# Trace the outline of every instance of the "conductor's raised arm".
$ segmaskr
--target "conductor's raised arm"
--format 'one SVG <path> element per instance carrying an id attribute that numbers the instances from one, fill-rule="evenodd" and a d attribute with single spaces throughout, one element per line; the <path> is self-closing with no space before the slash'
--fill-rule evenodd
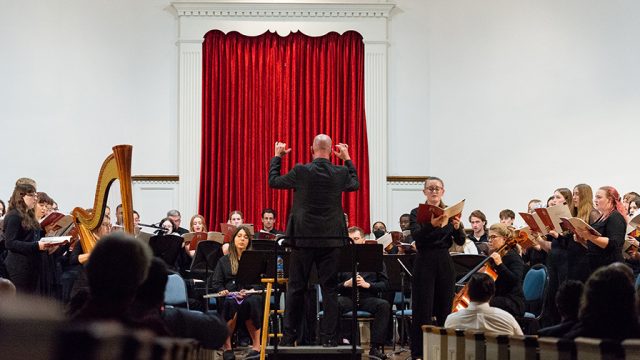
<path id="1" fill-rule="evenodd" d="M 335 146 L 338 150 L 333 153 L 340 159 L 344 161 L 347 168 L 349 172 L 349 176 L 345 185 L 345 191 L 355 191 L 359 189 L 359 181 L 355 167 L 352 162 L 348 151 L 348 145 L 346 144 L 340 143 Z"/>
<path id="2" fill-rule="evenodd" d="M 291 148 L 287 148 L 286 143 L 276 142 L 275 145 L 275 153 L 270 162 L 269 177 L 269 185 L 271 188 L 282 189 L 294 188 L 295 184 L 295 168 L 286 174 L 281 176 L 281 171 L 282 157 L 291 152 Z"/>

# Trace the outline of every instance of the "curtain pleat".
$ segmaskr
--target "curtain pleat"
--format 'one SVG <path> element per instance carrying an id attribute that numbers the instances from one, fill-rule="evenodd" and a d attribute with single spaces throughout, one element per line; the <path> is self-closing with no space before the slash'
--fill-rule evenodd
<path id="1" fill-rule="evenodd" d="M 329 33 L 320 37 L 311 37 L 298 32 L 282 37 L 275 33 L 268 32 L 252 38 L 233 31 L 227 34 L 214 29 L 205 35 L 203 46 L 203 94 L 202 143 L 199 212 L 205 217 L 210 229 L 220 230 L 219 224 L 226 221 L 230 210 L 241 210 L 245 216 L 245 222 L 256 224 L 256 229 L 261 228 L 260 215 L 263 208 L 273 208 L 277 211 L 276 228 L 284 230 L 292 200 L 292 191 L 273 190 L 268 187 L 268 169 L 276 141 L 284 141 L 294 150 L 284 158 L 283 173 L 296 164 L 312 161 L 310 149 L 314 136 L 320 133 L 328 134 L 334 141 L 348 144 L 361 184 L 358 192 L 344 193 L 343 204 L 351 225 L 361 226 L 367 233 L 370 226 L 368 150 L 364 104 L 364 46 L 361 35 L 352 31 L 343 34 Z M 340 160 L 334 157 L 333 162 L 340 165 Z"/>

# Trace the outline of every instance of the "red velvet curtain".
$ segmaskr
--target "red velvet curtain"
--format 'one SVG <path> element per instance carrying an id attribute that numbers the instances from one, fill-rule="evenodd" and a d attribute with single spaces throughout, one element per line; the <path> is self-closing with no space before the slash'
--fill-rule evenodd
<path id="1" fill-rule="evenodd" d="M 245 36 L 236 32 L 225 34 L 217 29 L 206 33 L 203 45 L 203 94 L 202 147 L 199 211 L 207 220 L 210 230 L 219 229 L 219 223 L 226 222 L 230 210 L 242 210 L 246 223 L 254 223 L 256 231 L 261 228 L 260 213 L 263 208 L 270 207 L 277 211 L 276 228 L 284 230 L 293 195 L 292 191 L 269 189 L 268 184 L 269 161 L 274 154 L 275 141 L 285 141 L 293 150 L 283 159 L 283 173 L 291 169 L 294 164 L 312 161 L 310 147 L 314 136 L 320 133 L 328 134 L 336 142 L 346 143 L 357 170 L 361 185 L 357 192 L 345 193 L 342 201 L 351 226 L 358 225 L 368 230 L 370 225 L 368 152 L 364 102 L 364 46 L 361 35 L 355 32 L 330 33 L 320 37 L 310 37 L 298 32 L 282 37 L 275 33 L 268 32 L 256 37 Z M 333 162 L 340 165 L 340 160 L 334 157 Z"/>

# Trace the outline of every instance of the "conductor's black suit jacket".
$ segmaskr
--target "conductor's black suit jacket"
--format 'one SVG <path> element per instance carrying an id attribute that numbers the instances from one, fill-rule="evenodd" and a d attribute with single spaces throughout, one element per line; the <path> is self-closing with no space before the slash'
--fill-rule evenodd
<path id="1" fill-rule="evenodd" d="M 343 244 L 342 238 L 347 235 L 346 226 L 342 204 L 342 192 L 349 191 L 356 191 L 359 187 L 359 182 L 355 168 L 350 160 L 345 162 L 344 166 L 333 165 L 329 159 L 318 158 L 307 164 L 298 164 L 286 174 L 281 176 L 281 157 L 277 156 L 270 159 L 269 186 L 278 189 L 294 189 L 293 204 L 287 225 L 286 235 L 295 237 L 316 236 L 335 236 L 339 238 L 330 240 L 310 239 L 295 239 L 295 245 L 299 247 L 337 247 Z"/>

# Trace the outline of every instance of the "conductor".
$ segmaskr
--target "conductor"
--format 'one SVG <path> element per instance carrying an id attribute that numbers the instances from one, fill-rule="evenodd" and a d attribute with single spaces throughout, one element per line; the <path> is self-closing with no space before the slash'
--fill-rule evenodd
<path id="1" fill-rule="evenodd" d="M 325 315 L 320 332 L 322 344 L 326 347 L 336 346 L 336 332 L 338 317 L 337 284 L 337 269 L 340 251 L 339 247 L 343 246 L 347 231 L 342 206 L 342 192 L 358 190 L 359 181 L 348 151 L 348 145 L 340 143 L 335 146 L 334 154 L 344 162 L 344 166 L 338 166 L 331 163 L 332 139 L 323 133 L 314 138 L 311 149 L 313 161 L 306 164 L 298 164 L 285 175 L 281 175 L 282 158 L 292 150 L 285 143 L 275 142 L 275 156 L 270 160 L 269 186 L 276 189 L 294 189 L 293 203 L 286 230 L 286 235 L 295 238 L 293 250 L 290 257 L 289 282 L 287 290 L 283 337 L 280 346 L 293 346 L 297 336 L 297 328 L 302 315 L 304 300 L 303 298 L 312 264 L 316 263 L 323 299 Z M 316 236 L 335 237 L 335 239 L 322 239 L 304 238 Z"/>

